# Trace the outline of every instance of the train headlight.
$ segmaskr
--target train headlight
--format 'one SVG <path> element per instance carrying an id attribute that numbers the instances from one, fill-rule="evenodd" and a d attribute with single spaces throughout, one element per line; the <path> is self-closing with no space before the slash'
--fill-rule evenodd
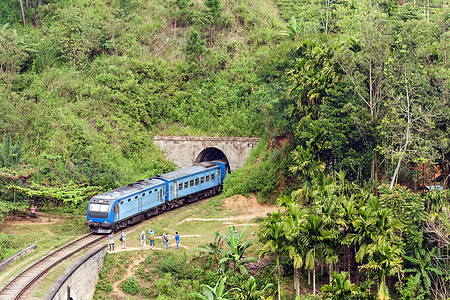
<path id="1" fill-rule="evenodd" d="M 104 223 L 108 223 L 105 219 Z"/>

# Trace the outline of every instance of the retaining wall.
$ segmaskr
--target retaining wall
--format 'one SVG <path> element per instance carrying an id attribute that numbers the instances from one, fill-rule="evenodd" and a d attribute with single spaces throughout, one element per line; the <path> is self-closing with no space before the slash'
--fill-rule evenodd
<path id="1" fill-rule="evenodd" d="M 69 299 L 76 300 L 83 300 L 92 299 L 99 276 L 99 273 L 103 265 L 104 258 L 106 253 L 107 245 L 105 244 L 99 244 L 81 257 L 64 272 L 52 286 L 43 299 L 46 300 L 65 300 Z"/>
<path id="2" fill-rule="evenodd" d="M 23 257 L 28 254 L 35 251 L 37 247 L 37 245 L 30 245 L 2 261 L 1 263 L 0 261 L 0 272 L 7 268 L 9 266 L 16 261 L 22 257 Z"/>

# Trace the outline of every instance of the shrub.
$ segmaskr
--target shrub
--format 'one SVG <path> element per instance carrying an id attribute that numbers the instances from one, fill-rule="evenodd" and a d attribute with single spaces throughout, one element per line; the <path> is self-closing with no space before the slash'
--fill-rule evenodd
<path id="1" fill-rule="evenodd" d="M 121 285 L 124 292 L 132 295 L 136 295 L 139 293 L 140 287 L 138 282 L 137 281 L 135 276 L 130 276 L 128 279 L 128 280 L 123 281 Z"/>

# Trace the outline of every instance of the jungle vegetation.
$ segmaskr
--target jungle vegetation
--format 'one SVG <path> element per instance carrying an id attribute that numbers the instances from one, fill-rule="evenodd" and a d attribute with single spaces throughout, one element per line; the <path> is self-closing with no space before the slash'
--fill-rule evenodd
<path id="1" fill-rule="evenodd" d="M 284 294 L 279 279 L 292 278 L 298 297 L 302 278 L 309 277 L 313 294 L 320 293 L 325 299 L 449 299 L 449 192 L 432 191 L 424 196 L 423 188 L 436 184 L 448 189 L 450 150 L 450 111 L 449 88 L 450 6 L 445 0 L 345 0 L 341 1 L 183 0 L 152 1 L 132 0 L 2 0 L 0 4 L 0 113 L 1 219 L 13 209 L 38 201 L 50 209 L 51 203 L 76 211 L 95 192 L 176 169 L 151 142 L 152 135 L 261 136 L 262 140 L 243 168 L 230 175 L 225 185 L 225 195 L 256 193 L 261 201 L 278 201 L 281 212 L 274 212 L 261 224 L 261 255 L 274 257 L 273 277 L 246 277 L 247 300 Z M 236 297 L 238 276 L 246 276 L 238 258 L 229 274 L 222 272 L 215 282 L 197 288 L 197 297 Z M 237 257 L 223 252 L 222 263 Z M 317 288 L 317 269 L 324 272 Z"/>

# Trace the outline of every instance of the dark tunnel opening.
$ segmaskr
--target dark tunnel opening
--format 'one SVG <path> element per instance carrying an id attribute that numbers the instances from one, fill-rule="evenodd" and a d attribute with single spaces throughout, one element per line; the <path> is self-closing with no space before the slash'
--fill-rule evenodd
<path id="1" fill-rule="evenodd" d="M 225 162 L 227 165 L 227 173 L 231 173 L 229 162 L 225 154 L 220 150 L 216 148 L 212 147 L 204 149 L 196 158 L 195 163 L 198 163 L 206 161 L 212 161 L 216 160 Z"/>

